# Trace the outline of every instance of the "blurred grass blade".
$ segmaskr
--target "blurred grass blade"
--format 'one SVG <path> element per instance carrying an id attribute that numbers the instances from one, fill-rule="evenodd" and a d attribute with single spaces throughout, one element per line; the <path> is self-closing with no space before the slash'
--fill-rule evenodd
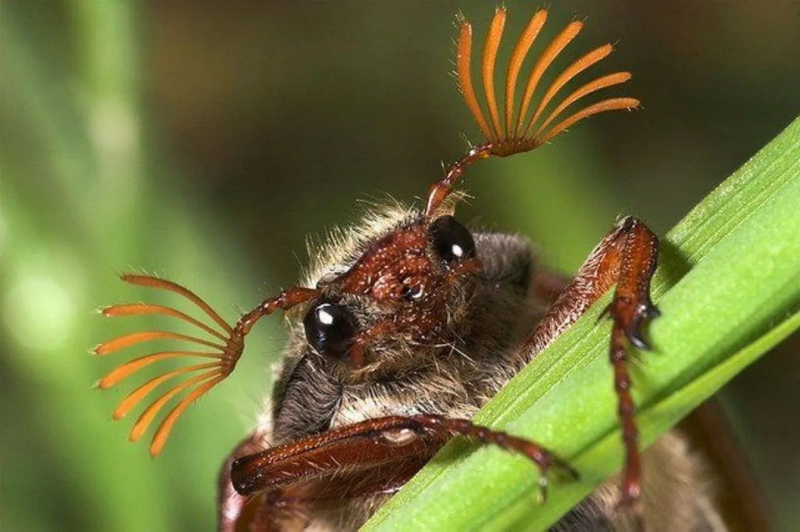
<path id="1" fill-rule="evenodd" d="M 700 203 L 664 238 L 661 265 L 652 288 L 663 315 L 649 328 L 654 351 L 643 355 L 643 363 L 634 369 L 635 399 L 638 403 L 642 445 L 648 445 L 778 341 L 800 326 L 796 312 L 800 306 L 800 118 Z M 479 423 L 532 438 L 571 460 L 582 474 L 581 482 L 555 484 L 546 505 L 536 506 L 536 470 L 524 460 L 490 447 L 477 448 L 464 442 L 452 442 L 366 525 L 367 530 L 443 530 L 485 528 L 545 529 L 621 467 L 622 451 L 616 422 L 611 370 L 606 360 L 610 322 L 596 319 L 609 299 L 608 293 L 589 313 L 519 374 L 475 418 Z"/>
<path id="2" fill-rule="evenodd" d="M 239 368 L 236 386 L 221 388 L 204 400 L 203 408 L 181 420 L 179 438 L 192 444 L 177 444 L 154 464 L 145 449 L 129 445 L 124 435 L 128 428 L 111 422 L 111 413 L 120 397 L 116 390 L 101 396 L 91 385 L 116 363 L 87 356 L 86 348 L 125 330 L 124 324 L 111 324 L 92 315 L 91 309 L 123 298 L 133 300 L 153 297 L 125 287 L 114 273 L 138 267 L 157 271 L 200 289 L 209 300 L 237 302 L 247 307 L 258 297 L 259 279 L 270 278 L 263 264 L 251 269 L 250 253 L 209 208 L 199 208 L 192 183 L 181 178 L 158 149 L 158 137 L 141 106 L 141 6 L 135 2 L 67 2 L 59 9 L 43 9 L 29 2 L 0 2 L 0 191 L 0 363 L 4 386 L 0 398 L 0 415 L 6 428 L 0 456 L 0 530 L 201 530 L 215 519 L 216 476 L 221 457 L 240 439 L 249 423 L 245 411 L 255 412 L 266 381 L 263 371 L 276 344 L 261 331 L 248 346 L 253 351 Z M 155 376 L 151 367 L 142 372 Z"/>

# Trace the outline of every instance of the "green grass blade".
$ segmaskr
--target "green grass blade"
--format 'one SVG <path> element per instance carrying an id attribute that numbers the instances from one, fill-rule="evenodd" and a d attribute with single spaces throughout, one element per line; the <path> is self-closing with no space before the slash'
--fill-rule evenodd
<path id="1" fill-rule="evenodd" d="M 643 445 L 647 445 L 775 343 L 775 338 L 791 333 L 800 325 L 796 316 L 786 319 L 800 304 L 800 122 L 798 119 L 702 202 L 664 238 L 661 266 L 652 287 L 663 316 L 654 322 L 649 333 L 655 350 L 642 356 L 644 363 L 633 371 Z M 605 319 L 597 323 L 599 311 L 609 300 L 608 294 L 590 312 L 514 379 L 478 414 L 475 421 L 537 440 L 571 460 L 583 474 L 580 482 L 556 483 L 545 506 L 536 506 L 535 469 L 524 460 L 490 447 L 478 448 L 462 442 L 452 442 L 365 526 L 370 530 L 443 530 L 516 526 L 534 529 L 546 528 L 621 466 L 621 446 L 616 425 L 611 373 L 606 354 L 610 324 Z"/>

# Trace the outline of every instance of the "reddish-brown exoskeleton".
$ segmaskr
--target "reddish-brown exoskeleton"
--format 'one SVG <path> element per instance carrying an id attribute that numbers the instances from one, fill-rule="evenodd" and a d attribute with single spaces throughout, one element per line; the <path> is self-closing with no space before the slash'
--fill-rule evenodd
<path id="1" fill-rule="evenodd" d="M 535 267 L 527 241 L 514 235 L 470 231 L 452 217 L 459 195 L 452 192 L 468 166 L 488 157 L 505 157 L 535 149 L 584 118 L 599 112 L 637 108 L 637 99 L 613 97 L 568 113 L 567 108 L 593 92 L 626 82 L 631 76 L 626 71 L 606 75 L 581 85 L 553 105 L 568 82 L 612 52 L 612 45 L 598 47 L 573 62 L 533 99 L 545 70 L 582 29 L 582 22 L 572 22 L 555 37 L 534 60 L 516 105 L 521 68 L 548 15 L 543 9 L 534 14 L 516 43 L 507 72 L 502 115 L 494 89 L 495 62 L 506 18 L 506 9 L 498 9 L 487 35 L 481 69 L 488 119 L 476 95 L 471 74 L 472 27 L 460 18 L 457 69 L 459 87 L 486 140 L 446 169 L 445 175 L 431 187 L 424 211 L 395 205 L 369 216 L 362 227 L 340 234 L 331 245 L 314 253 L 315 264 L 304 283 L 265 300 L 231 327 L 197 295 L 172 282 L 144 275 L 123 275 L 125 282 L 174 292 L 195 304 L 213 322 L 211 326 L 170 307 L 146 304 L 118 305 L 103 309 L 107 317 L 158 314 L 179 318 L 210 335 L 209 339 L 158 331 L 131 334 L 101 344 L 95 351 L 100 356 L 155 339 L 175 339 L 198 345 L 202 349 L 159 352 L 122 364 L 99 383 L 105 389 L 154 362 L 177 357 L 203 357 L 207 361 L 172 370 L 144 384 L 128 395 L 113 414 L 116 420 L 129 412 L 162 383 L 191 374 L 150 404 L 135 423 L 130 439 L 139 439 L 169 401 L 185 393 L 156 429 L 149 452 L 159 454 L 177 418 L 190 404 L 232 373 L 244 348 L 244 340 L 258 320 L 279 310 L 292 311 L 291 336 L 267 424 L 259 427 L 234 451 L 222 470 L 220 489 L 220 525 L 223 529 L 320 526 L 344 529 L 362 524 L 382 500 L 408 480 L 453 436 L 465 437 L 525 455 L 538 466 L 543 490 L 551 467 L 577 474 L 543 445 L 471 424 L 469 419 L 498 389 L 574 322 L 605 292 L 617 285 L 608 312 L 614 322 L 609 348 L 626 454 L 620 492 L 622 505 L 634 504 L 642 494 L 642 474 L 626 360 L 628 343 L 646 349 L 642 323 L 658 314 L 649 297 L 649 283 L 656 267 L 658 239 L 642 222 L 628 216 L 596 248 L 571 282 Z M 611 512 L 590 499 L 564 520 L 564 525 Z"/>

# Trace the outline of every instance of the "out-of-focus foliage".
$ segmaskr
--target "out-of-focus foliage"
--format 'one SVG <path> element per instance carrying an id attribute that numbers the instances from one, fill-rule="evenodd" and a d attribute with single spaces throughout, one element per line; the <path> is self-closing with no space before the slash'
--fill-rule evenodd
<path id="1" fill-rule="evenodd" d="M 259 283 L 249 263 L 232 258 L 248 256 L 232 232 L 215 221 L 216 213 L 187 193 L 176 172 L 155 156 L 142 108 L 139 14 L 123 3 L 73 2 L 58 12 L 5 4 L 0 29 L 4 59 L 2 91 L 3 146 L 0 191 L 0 218 L 2 222 L 2 402 L 2 517 L 4 530 L 60 529 L 129 530 L 205 529 L 214 519 L 213 495 L 216 472 L 224 451 L 233 446 L 257 408 L 268 376 L 263 357 L 250 357 L 233 387 L 204 401 L 203 410 L 211 417 L 189 416 L 180 422 L 180 434 L 166 456 L 153 462 L 144 446 L 125 443 L 129 420 L 112 425 L 110 415 L 114 404 L 124 396 L 117 390 L 102 394 L 91 385 L 129 353 L 94 359 L 86 351 L 95 343 L 131 328 L 131 323 L 110 323 L 92 312 L 102 304 L 153 297 L 119 283 L 115 273 L 135 267 L 161 272 L 196 287 L 235 318 L 232 302 L 253 306 L 260 296 Z M 265 351 L 264 341 L 249 346 L 256 353 Z"/>
<path id="2" fill-rule="evenodd" d="M 181 418 L 163 456 L 150 460 L 144 445 L 126 443 L 130 420 L 113 423 L 109 417 L 122 391 L 99 392 L 90 386 L 120 360 L 88 356 L 87 348 L 134 325 L 102 320 L 91 311 L 101 305 L 146 297 L 116 280 L 115 273 L 137 267 L 166 275 L 195 289 L 231 318 L 280 286 L 293 283 L 304 257 L 303 235 L 354 219 L 353 202 L 389 193 L 403 200 L 421 195 L 439 174 L 439 160 L 456 158 L 465 148 L 457 132 L 476 132 L 445 72 L 451 67 L 452 14 L 461 9 L 483 29 L 492 11 L 483 3 L 227 3 L 75 1 L 42 3 L 7 0 L 0 4 L 0 376 L 0 527 L 4 530 L 104 529 L 113 530 L 208 529 L 213 521 L 215 478 L 221 459 L 252 424 L 269 386 L 269 364 L 280 346 L 279 318 L 257 330 L 235 376 Z M 796 115 L 800 34 L 795 3 L 716 2 L 560 3 L 554 6 L 550 31 L 576 14 L 588 20 L 575 53 L 607 40 L 620 41 L 613 62 L 637 75 L 627 90 L 646 104 L 637 114 L 599 117 L 534 156 L 489 162 L 469 174 L 476 200 L 463 214 L 486 226 L 519 231 L 540 242 L 544 262 L 572 271 L 620 212 L 637 214 L 659 231 L 670 227 L 717 183 L 777 133 Z M 799 432 L 796 397 L 798 364 L 795 337 L 728 386 L 725 401 L 779 523 L 788 530 L 800 526 L 792 496 L 800 489 L 800 463 L 793 457 Z M 511 2 L 508 29 L 515 31 L 539 4 Z"/>

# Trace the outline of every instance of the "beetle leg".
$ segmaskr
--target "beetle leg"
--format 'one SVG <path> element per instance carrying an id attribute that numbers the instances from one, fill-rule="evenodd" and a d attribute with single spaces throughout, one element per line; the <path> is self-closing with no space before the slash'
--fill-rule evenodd
<path id="1" fill-rule="evenodd" d="M 239 494 L 248 495 L 269 489 L 281 488 L 302 480 L 313 478 L 323 478 L 344 470 L 356 471 L 373 468 L 392 463 L 397 464 L 422 455 L 429 457 L 453 436 L 460 436 L 521 454 L 532 460 L 540 469 L 540 486 L 544 492 L 547 482 L 547 473 L 552 466 L 576 477 L 576 473 L 564 462 L 536 443 L 504 433 L 476 426 L 467 420 L 422 414 L 411 416 L 391 416 L 373 419 L 329 431 L 237 459 L 232 463 L 231 478 L 234 487 Z"/>
<path id="2" fill-rule="evenodd" d="M 529 361 L 583 315 L 587 309 L 616 283 L 616 289 L 613 299 L 607 310 L 614 322 L 610 345 L 610 357 L 614 370 L 614 382 L 618 400 L 618 414 L 622 430 L 626 454 L 620 505 L 635 505 L 641 492 L 641 469 L 637 443 L 638 434 L 634 420 L 634 406 L 630 392 L 631 382 L 626 365 L 628 356 L 625 349 L 628 342 L 641 349 L 650 348 L 641 331 L 647 319 L 657 316 L 658 312 L 650 298 L 650 281 L 656 269 L 658 250 L 658 239 L 640 220 L 628 216 L 597 246 L 572 281 L 564 290 L 523 345 L 523 362 Z"/>
<path id="3" fill-rule="evenodd" d="M 246 529 L 244 524 L 253 520 L 257 501 L 239 494 L 234 489 L 231 483 L 231 465 L 236 458 L 264 450 L 269 444 L 269 433 L 265 430 L 257 429 L 237 445 L 225 460 L 219 472 L 217 497 L 218 509 L 218 531 L 223 532 L 231 532 Z"/>
<path id="4" fill-rule="evenodd" d="M 357 471 L 340 471 L 328 477 L 312 478 L 292 484 L 284 488 L 278 488 L 246 496 L 240 495 L 233 490 L 228 472 L 228 488 L 238 499 L 237 511 L 233 514 L 220 513 L 220 532 L 231 532 L 242 530 L 295 530 L 308 528 L 310 516 L 345 508 L 348 501 L 361 499 L 365 497 L 382 497 L 396 492 L 430 460 L 430 453 L 422 453 L 416 456 L 408 456 L 399 462 Z"/>

